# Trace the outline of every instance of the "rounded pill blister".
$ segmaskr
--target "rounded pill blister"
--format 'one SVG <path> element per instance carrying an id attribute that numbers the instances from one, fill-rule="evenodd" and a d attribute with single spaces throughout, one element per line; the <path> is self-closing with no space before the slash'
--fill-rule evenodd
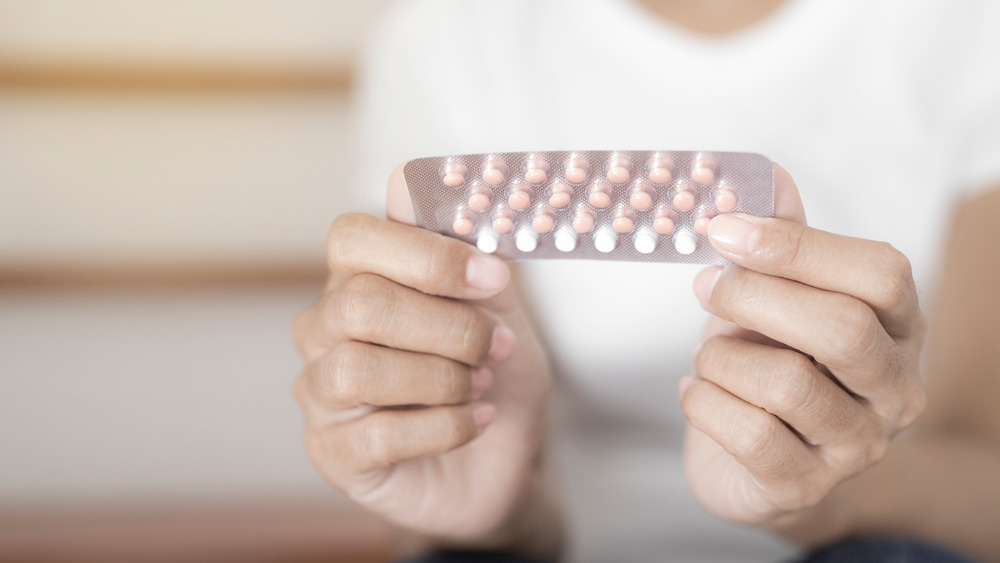
<path id="1" fill-rule="evenodd" d="M 566 253 L 573 252 L 577 246 L 578 235 L 572 228 L 562 227 L 554 234 L 554 246 L 561 252 Z"/>
<path id="2" fill-rule="evenodd" d="M 548 163 L 544 159 L 538 158 L 531 158 L 525 163 L 524 172 L 524 180 L 531 184 L 540 184 L 545 182 L 548 178 L 550 168 Z"/>
<path id="3" fill-rule="evenodd" d="M 650 254 L 656 250 L 658 243 L 658 239 L 657 234 L 647 229 L 641 229 L 634 234 L 633 239 L 633 244 L 635 249 L 642 254 Z"/>
<path id="4" fill-rule="evenodd" d="M 565 161 L 563 169 L 563 176 L 570 182 L 578 184 L 586 182 L 589 176 L 590 165 L 586 160 L 581 157 L 576 156 L 570 158 Z"/>
<path id="5" fill-rule="evenodd" d="M 726 183 L 722 183 L 712 191 L 712 201 L 718 211 L 724 213 L 732 212 L 736 207 L 738 202 L 738 195 L 734 187 Z"/>
<path id="6" fill-rule="evenodd" d="M 497 233 L 487 229 L 482 229 L 477 237 L 476 244 L 477 248 L 482 252 L 489 254 L 495 253 L 498 249 L 499 245 L 499 237 Z"/>
<path id="7" fill-rule="evenodd" d="M 698 184 L 703 185 L 708 185 L 715 182 L 717 174 L 717 167 L 714 161 L 702 155 L 698 155 L 691 164 L 690 175 L 692 180 Z"/>
<path id="8" fill-rule="evenodd" d="M 487 184 L 495 187 L 501 185 L 506 180 L 508 171 L 506 164 L 499 160 L 488 160 L 484 166 L 482 172 L 482 180 Z"/>
<path id="9" fill-rule="evenodd" d="M 515 246 L 519 251 L 527 253 L 533 252 L 538 247 L 539 234 L 531 228 L 523 228 L 518 230 L 515 236 Z"/>
<path id="10" fill-rule="evenodd" d="M 530 186 L 523 184 L 514 184 L 509 188 L 507 201 L 509 206 L 515 210 L 521 210 L 526 209 L 531 205 L 533 192 L 532 188 Z"/>
<path id="11" fill-rule="evenodd" d="M 682 255 L 690 255 L 697 249 L 697 239 L 694 233 L 687 229 L 683 229 L 675 232 L 673 239 L 675 250 Z"/>
<path id="12" fill-rule="evenodd" d="M 605 166 L 605 175 L 608 181 L 614 184 L 624 184 L 629 182 L 631 178 L 631 164 L 628 159 L 620 155 L 613 155 L 607 162 Z"/>
<path id="13" fill-rule="evenodd" d="M 442 181 L 447 187 L 461 187 L 465 182 L 467 177 L 468 171 L 466 166 L 460 162 L 454 160 L 450 160 L 443 165 L 440 173 Z"/>
<path id="14" fill-rule="evenodd" d="M 479 185 L 474 185 L 466 190 L 467 200 L 468 207 L 474 211 L 483 211 L 489 208 L 492 202 L 492 190 L 485 186 Z"/>
<path id="15" fill-rule="evenodd" d="M 455 233 L 461 236 L 466 236 L 471 235 L 474 230 L 476 223 L 475 215 L 464 209 L 457 212 L 453 218 L 452 228 Z"/>
<path id="16" fill-rule="evenodd" d="M 673 172 L 674 168 L 673 163 L 669 158 L 661 155 L 655 155 L 646 162 L 646 171 L 648 179 L 655 184 L 667 184 L 673 177 Z"/>
<path id="17" fill-rule="evenodd" d="M 611 205 L 613 193 L 613 189 L 612 185 L 606 182 L 596 181 L 589 187 L 587 192 L 588 196 L 587 201 L 593 206 L 597 208 L 605 208 Z"/>

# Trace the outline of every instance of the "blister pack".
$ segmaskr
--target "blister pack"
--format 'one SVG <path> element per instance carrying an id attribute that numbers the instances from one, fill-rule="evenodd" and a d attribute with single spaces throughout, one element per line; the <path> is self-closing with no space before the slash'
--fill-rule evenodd
<path id="1" fill-rule="evenodd" d="M 708 222 L 717 214 L 738 212 L 761 216 L 774 216 L 773 164 L 766 156 L 753 153 L 698 151 L 545 151 L 477 154 L 422 158 L 406 162 L 403 171 L 419 226 L 473 243 L 481 250 L 511 260 L 560 259 L 586 259 L 717 264 L 726 263 L 705 240 Z"/>

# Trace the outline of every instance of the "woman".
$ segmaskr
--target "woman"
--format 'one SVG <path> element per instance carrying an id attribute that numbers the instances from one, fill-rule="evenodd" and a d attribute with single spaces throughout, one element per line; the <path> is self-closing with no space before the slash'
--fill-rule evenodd
<path id="1" fill-rule="evenodd" d="M 359 170 L 362 210 L 381 208 L 379 178 L 399 162 L 416 156 L 514 150 L 625 148 L 741 150 L 765 153 L 793 174 L 776 167 L 776 219 L 714 219 L 712 246 L 736 265 L 724 269 L 666 265 L 553 262 L 522 264 L 512 277 L 506 265 L 466 245 L 406 225 L 408 203 L 389 194 L 388 221 L 357 213 L 336 218 L 329 242 L 331 274 L 324 298 L 296 321 L 296 336 L 307 365 L 296 391 L 307 415 L 307 451 L 324 476 L 358 503 L 440 543 L 579 560 L 775 560 L 793 553 L 782 541 L 708 516 L 766 531 L 809 549 L 857 536 L 902 535 L 937 542 L 985 559 L 1000 559 L 989 523 L 1000 521 L 1000 425 L 995 320 L 1000 314 L 1000 228 L 992 218 L 1000 200 L 1000 76 L 991 71 L 998 11 L 992 4 L 782 1 L 528 0 L 520 2 L 418 2 L 394 5 L 375 38 L 363 85 Z M 934 304 L 927 346 L 918 294 Z"/>

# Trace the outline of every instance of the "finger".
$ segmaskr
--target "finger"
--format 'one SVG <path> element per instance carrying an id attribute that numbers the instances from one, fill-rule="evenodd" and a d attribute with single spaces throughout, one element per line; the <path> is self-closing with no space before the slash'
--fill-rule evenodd
<path id="1" fill-rule="evenodd" d="M 334 274 L 344 277 L 360 273 L 373 273 L 428 294 L 464 299 L 482 299 L 499 293 L 510 281 L 510 273 L 506 264 L 499 258 L 480 252 L 467 243 L 426 230 L 362 214 L 354 213 L 337 216 L 331 227 L 327 246 L 329 267 Z"/>
<path id="2" fill-rule="evenodd" d="M 804 207 L 797 186 L 789 173 L 777 163 L 773 163 L 775 192 L 775 217 L 803 224 L 807 223 Z"/>
<path id="3" fill-rule="evenodd" d="M 918 314 L 917 295 L 909 260 L 889 244 L 829 233 L 787 220 L 754 217 L 742 214 L 729 214 L 715 217 L 709 225 L 709 238 L 714 248 L 731 261 L 754 271 L 798 281 L 817 288 L 842 293 L 856 297 L 872 307 L 890 334 L 902 338 L 908 336 Z"/>
<path id="4" fill-rule="evenodd" d="M 470 304 L 425 294 L 373 274 L 362 274 L 350 278 L 338 292 L 331 294 L 321 303 L 318 321 L 327 342 L 338 342 L 348 339 L 445 357 L 467 364 L 480 364 L 490 361 L 500 361 L 508 356 L 513 347 L 514 335 L 511 329 L 480 307 Z"/>
<path id="5" fill-rule="evenodd" d="M 793 504 L 801 501 L 800 497 L 811 476 L 820 472 L 822 463 L 819 457 L 775 416 L 734 396 L 712 382 L 695 377 L 684 391 L 681 400 L 681 408 L 693 427 L 709 436 L 746 468 L 780 508 L 797 508 Z"/>
<path id="6" fill-rule="evenodd" d="M 325 407 L 340 408 L 363 405 L 380 406 L 425 405 L 442 405 L 464 403 L 482 395 L 492 384 L 492 371 L 484 366 L 472 367 L 443 357 L 400 350 L 354 341 L 348 341 L 338 345 L 321 359 L 309 365 L 305 374 L 311 391 Z"/>
<path id="7" fill-rule="evenodd" d="M 785 344 L 811 356 L 831 370 L 842 384 L 852 392 L 887 407 L 896 403 L 904 374 L 902 352 L 880 323 L 871 309 L 861 301 L 843 294 L 819 290 L 791 280 L 769 276 L 736 266 L 715 270 L 719 273 L 712 288 L 712 269 L 701 272 L 695 280 L 696 292 L 704 307 L 715 315 Z"/>
<path id="8" fill-rule="evenodd" d="M 496 407 L 486 403 L 473 403 L 469 405 L 436 407 L 406 410 L 381 410 L 354 421 L 329 427 L 320 431 L 318 436 L 322 449 L 358 474 L 417 457 L 444 453 L 467 443 L 476 437 L 495 419 Z"/>
<path id="9" fill-rule="evenodd" d="M 712 382 L 731 394 L 780 418 L 810 444 L 834 447 L 879 441 L 881 425 L 872 412 L 863 406 L 823 373 L 805 356 L 792 350 L 775 348 L 738 339 L 720 336 L 706 341 L 696 356 L 695 371 L 698 377 Z"/>

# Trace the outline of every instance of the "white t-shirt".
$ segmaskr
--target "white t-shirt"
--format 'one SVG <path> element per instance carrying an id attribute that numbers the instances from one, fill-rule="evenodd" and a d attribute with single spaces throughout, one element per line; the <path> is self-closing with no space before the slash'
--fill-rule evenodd
<path id="1" fill-rule="evenodd" d="M 440 0 L 392 4 L 373 39 L 361 81 L 358 175 L 353 189 L 359 210 L 383 213 L 385 179 L 397 163 L 420 156 L 499 151 L 586 149 L 699 149 L 761 152 L 785 166 L 797 181 L 811 226 L 850 235 L 891 242 L 911 259 L 919 289 L 928 294 L 950 212 L 959 199 L 1000 179 L 1000 33 L 1000 1 L 788 0 L 781 9 L 748 30 L 720 39 L 706 38 L 664 22 L 628 0 Z M 683 423 L 676 391 L 677 379 L 690 372 L 690 357 L 706 318 L 689 289 L 698 266 L 555 261 L 526 264 L 524 281 L 558 373 L 556 420 L 550 439 L 570 526 L 569 561 L 777 561 L 794 551 L 763 533 L 719 523 L 696 504 L 684 483 L 681 454 Z"/>

